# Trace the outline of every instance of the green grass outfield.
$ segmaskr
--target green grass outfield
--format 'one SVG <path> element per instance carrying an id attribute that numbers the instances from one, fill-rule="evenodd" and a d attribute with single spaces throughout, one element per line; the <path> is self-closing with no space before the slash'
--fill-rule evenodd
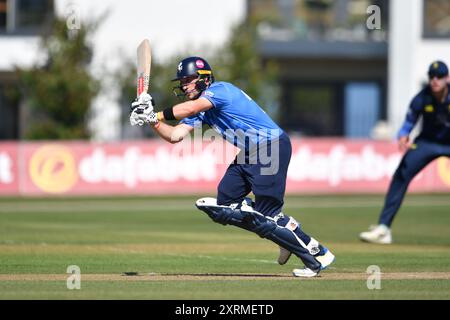
<path id="1" fill-rule="evenodd" d="M 336 255 L 336 262 L 318 278 L 302 279 L 291 277 L 291 270 L 302 265 L 295 256 L 283 267 L 276 263 L 278 249 L 276 245 L 253 234 L 235 227 L 216 224 L 193 206 L 197 197 L 164 198 L 166 197 L 44 199 L 0 198 L 0 299 L 450 299 L 450 195 L 408 195 L 394 225 L 393 232 L 395 244 L 389 246 L 365 244 L 358 241 L 358 234 L 376 221 L 383 201 L 383 196 L 307 196 L 286 198 L 284 211 L 297 219 L 306 231 L 331 249 Z M 78 265 L 81 270 L 81 290 L 68 290 L 66 286 L 66 270 L 69 265 Z M 366 268 L 371 265 L 380 266 L 381 274 L 381 290 L 368 290 Z M 122 272 L 138 272 L 139 276 L 123 276 Z"/>

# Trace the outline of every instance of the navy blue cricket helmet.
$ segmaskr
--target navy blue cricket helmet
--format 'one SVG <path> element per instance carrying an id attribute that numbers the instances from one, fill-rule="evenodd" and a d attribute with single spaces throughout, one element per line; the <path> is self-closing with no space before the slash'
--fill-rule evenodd
<path id="1" fill-rule="evenodd" d="M 178 65 L 177 68 L 176 78 L 172 79 L 172 81 L 181 81 L 182 79 L 196 76 L 199 80 L 196 84 L 196 88 L 199 94 L 206 89 L 209 85 L 204 82 L 207 80 L 209 84 L 213 83 L 215 79 L 214 78 L 212 70 L 208 62 L 204 58 L 194 56 L 183 59 Z M 181 83 L 179 85 L 174 87 L 174 91 L 177 96 L 185 96 L 186 94 L 183 89 Z M 177 94 L 176 89 L 180 90 L 182 92 Z"/>

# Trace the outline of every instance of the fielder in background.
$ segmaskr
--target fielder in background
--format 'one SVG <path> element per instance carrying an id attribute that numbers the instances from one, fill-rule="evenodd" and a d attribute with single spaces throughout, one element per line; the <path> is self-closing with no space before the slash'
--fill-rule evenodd
<path id="1" fill-rule="evenodd" d="M 379 219 L 379 224 L 371 227 L 369 231 L 360 233 L 360 239 L 367 242 L 383 244 L 392 244 L 391 227 L 393 220 L 401 205 L 409 185 L 413 178 L 429 163 L 440 156 L 450 157 L 450 90 L 448 68 L 444 62 L 436 61 L 431 64 L 428 71 L 429 82 L 427 86 L 416 95 L 410 104 L 405 121 L 398 134 L 398 144 L 401 151 L 405 153 L 391 181 Z M 422 130 L 412 144 L 410 141 L 409 136 L 420 117 L 422 118 Z"/>
<path id="2" fill-rule="evenodd" d="M 252 232 L 277 244 L 280 248 L 279 264 L 285 264 L 293 252 L 304 263 L 305 267 L 292 270 L 295 277 L 314 277 L 334 261 L 334 255 L 316 240 L 303 232 L 298 222 L 293 218 L 281 212 L 283 206 L 287 172 L 291 154 L 291 144 L 288 136 L 259 106 L 252 98 L 231 83 L 215 81 L 211 68 L 206 60 L 199 57 L 188 57 L 178 64 L 176 80 L 179 85 L 173 88 L 178 91 L 177 95 L 185 97 L 186 101 L 156 113 L 153 109 L 153 100 L 149 94 L 142 94 L 138 100 L 132 103 L 132 111 L 129 122 L 133 125 L 144 123 L 150 124 L 160 137 L 171 143 L 179 142 L 196 127 L 206 123 L 227 141 L 232 143 L 240 149 L 240 153 L 228 167 L 218 187 L 217 198 L 203 198 L 196 201 L 197 208 L 205 212 L 213 221 L 226 225 L 233 225 Z M 182 120 L 175 126 L 167 124 L 164 120 Z M 256 196 L 254 202 L 246 196 L 251 192 Z M 262 159 L 266 154 L 271 160 Z"/>

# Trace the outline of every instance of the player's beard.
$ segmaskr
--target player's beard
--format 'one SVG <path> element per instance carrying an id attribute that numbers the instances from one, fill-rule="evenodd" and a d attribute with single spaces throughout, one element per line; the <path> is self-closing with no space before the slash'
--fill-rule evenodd
<path id="1" fill-rule="evenodd" d="M 194 100 L 198 98 L 200 94 L 200 92 L 195 88 L 189 91 L 185 91 L 185 96 L 187 100 Z"/>

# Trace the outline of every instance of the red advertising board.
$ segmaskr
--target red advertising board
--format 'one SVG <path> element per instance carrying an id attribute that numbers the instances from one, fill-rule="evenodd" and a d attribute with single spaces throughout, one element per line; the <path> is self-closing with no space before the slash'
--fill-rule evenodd
<path id="1" fill-rule="evenodd" d="M 377 142 L 369 140 L 319 139 L 303 139 L 301 140 L 294 140 L 292 156 L 288 174 L 287 192 L 302 193 L 381 193 L 386 192 L 391 178 L 403 155 L 398 151 L 396 142 Z M 448 158 L 442 157 L 433 162 L 414 178 L 409 188 L 410 192 L 443 192 L 450 191 L 450 162 Z"/>
<path id="2" fill-rule="evenodd" d="M 208 149 L 202 144 L 203 150 L 196 152 L 190 144 L 184 143 L 174 145 L 158 141 L 151 140 L 147 141 L 107 144 L 71 143 L 52 143 L 26 144 L 23 148 L 23 155 L 26 165 L 23 176 L 21 193 L 30 195 L 51 194 L 95 195 L 108 194 L 177 194 L 200 193 L 214 190 L 221 176 L 226 169 L 225 163 L 221 164 L 217 162 L 217 155 L 212 148 Z"/>
<path id="3" fill-rule="evenodd" d="M 234 158 L 236 151 L 234 147 L 221 141 L 210 142 L 188 141 L 173 145 L 160 140 L 148 140 L 103 144 L 83 142 L 0 143 L 0 195 L 64 195 L 167 194 L 214 193 L 220 180 L 228 165 Z M 377 142 L 365 140 L 325 139 L 292 139 L 293 151 L 287 178 L 287 193 L 385 193 L 391 177 L 401 158 L 395 143 Z M 450 159 L 440 158 L 433 162 L 415 178 L 410 188 L 410 192 L 450 192 Z"/>
<path id="4" fill-rule="evenodd" d="M 19 173 L 18 166 L 19 162 L 18 155 L 18 151 L 19 145 L 15 143 L 1 143 L 0 146 L 0 195 L 15 195 L 19 193 Z"/>

